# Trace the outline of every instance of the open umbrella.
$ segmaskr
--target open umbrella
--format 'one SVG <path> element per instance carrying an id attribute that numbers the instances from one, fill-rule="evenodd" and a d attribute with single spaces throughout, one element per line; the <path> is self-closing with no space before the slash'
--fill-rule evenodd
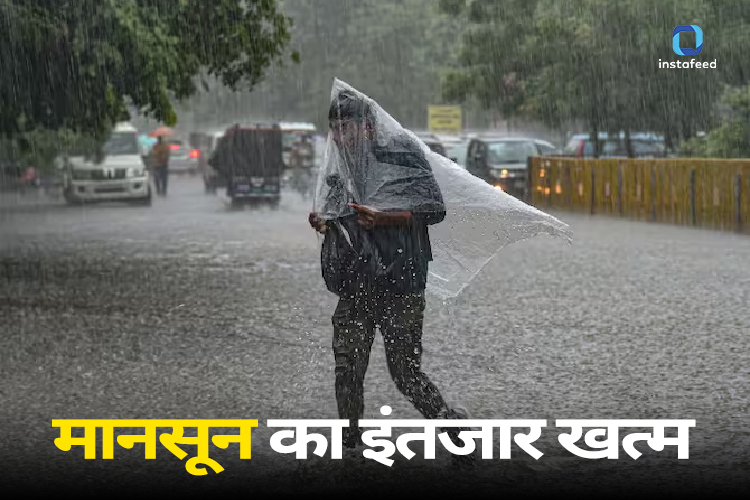
<path id="1" fill-rule="evenodd" d="M 152 138 L 164 137 L 168 137 L 174 135 L 174 131 L 171 128 L 162 126 L 150 132 L 148 136 Z"/>

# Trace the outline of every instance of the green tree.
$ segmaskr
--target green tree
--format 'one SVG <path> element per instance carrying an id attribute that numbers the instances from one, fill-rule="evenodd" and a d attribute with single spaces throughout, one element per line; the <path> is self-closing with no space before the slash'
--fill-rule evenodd
<path id="1" fill-rule="evenodd" d="M 717 127 L 701 138 L 696 138 L 686 142 L 683 147 L 683 151 L 690 156 L 696 156 L 718 158 L 750 158 L 750 85 L 738 88 L 727 88 L 722 96 L 721 102 L 729 111 L 727 119 Z"/>
<path id="2" fill-rule="evenodd" d="M 177 122 L 172 100 L 185 98 L 196 93 L 198 77 L 213 78 L 230 88 L 257 84 L 273 61 L 280 57 L 289 38 L 289 19 L 278 10 L 275 0 L 82 0 L 62 2 L 54 0 L 0 0 L 0 134 L 15 136 L 39 129 L 54 130 L 67 129 L 102 138 L 113 123 L 126 117 L 129 103 L 144 113 L 170 125 Z"/>
<path id="3" fill-rule="evenodd" d="M 553 0 L 442 0 L 441 7 L 449 15 L 468 10 L 472 25 L 464 41 L 461 70 L 446 77 L 446 90 L 460 97 L 476 96 L 486 104 L 508 115 L 533 116 L 552 126 L 575 121 L 584 122 L 594 137 L 601 131 L 655 130 L 663 132 L 670 143 L 689 137 L 715 122 L 715 103 L 724 81 L 740 84 L 748 79 L 748 63 L 743 57 L 750 42 L 747 29 L 750 13 L 729 1 L 688 0 L 656 2 L 648 0 L 579 0 L 562 2 Z M 706 35 L 704 52 L 695 59 L 701 62 L 716 59 L 721 69 L 665 70 L 658 67 L 659 59 L 671 61 L 676 59 L 671 49 L 671 34 L 675 24 L 698 24 Z"/>
<path id="4" fill-rule="evenodd" d="M 293 19 L 292 37 L 287 50 L 300 52 L 300 65 L 271 68 L 265 81 L 250 92 L 235 97 L 213 93 L 203 93 L 191 101 L 191 110 L 213 122 L 221 118 L 210 118 L 218 115 L 229 121 L 237 119 L 264 118 L 316 121 L 322 127 L 326 122 L 326 102 L 334 76 L 341 78 L 375 98 L 399 120 L 410 127 L 426 127 L 427 105 L 442 102 L 441 73 L 457 63 L 459 39 L 465 25 L 464 18 L 443 16 L 433 0 L 417 0 L 390 2 L 363 0 L 356 2 L 349 0 L 284 0 L 284 13 Z"/>

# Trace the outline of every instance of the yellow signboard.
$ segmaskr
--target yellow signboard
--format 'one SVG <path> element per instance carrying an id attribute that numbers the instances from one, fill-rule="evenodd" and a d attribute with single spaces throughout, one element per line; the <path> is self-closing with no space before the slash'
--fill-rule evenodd
<path id="1" fill-rule="evenodd" d="M 429 105 L 429 130 L 433 133 L 447 133 L 460 134 L 462 127 L 462 113 L 461 106 L 457 105 Z"/>

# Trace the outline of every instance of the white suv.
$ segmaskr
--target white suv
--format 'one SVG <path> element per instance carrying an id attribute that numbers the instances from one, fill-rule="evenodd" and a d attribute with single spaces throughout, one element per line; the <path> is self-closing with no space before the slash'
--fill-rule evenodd
<path id="1" fill-rule="evenodd" d="M 96 164 L 93 160 L 80 157 L 72 157 L 67 160 L 64 170 L 64 192 L 66 201 L 71 204 L 100 201 L 130 201 L 150 205 L 152 196 L 148 171 L 143 163 L 138 131 L 129 122 L 116 125 L 103 149 L 105 156 L 103 162 Z"/>

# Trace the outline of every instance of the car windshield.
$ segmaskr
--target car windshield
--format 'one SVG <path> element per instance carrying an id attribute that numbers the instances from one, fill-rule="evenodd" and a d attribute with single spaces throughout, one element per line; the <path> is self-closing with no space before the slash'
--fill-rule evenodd
<path id="1" fill-rule="evenodd" d="M 502 142 L 496 142 L 488 144 L 488 159 L 491 164 L 514 164 L 519 163 L 524 164 L 529 156 L 535 154 L 530 149 L 529 143 L 518 141 L 504 141 Z"/>
<path id="2" fill-rule="evenodd" d="M 103 152 L 109 156 L 135 155 L 139 155 L 140 151 L 138 135 L 133 132 L 113 132 L 109 139 L 103 147 Z"/>

